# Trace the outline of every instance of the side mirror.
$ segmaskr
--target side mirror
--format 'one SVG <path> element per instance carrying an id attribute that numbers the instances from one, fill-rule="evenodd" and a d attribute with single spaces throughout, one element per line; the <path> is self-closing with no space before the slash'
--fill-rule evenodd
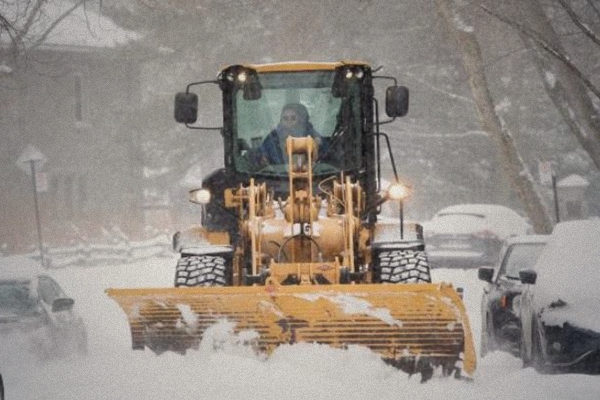
<path id="1" fill-rule="evenodd" d="M 491 283 L 494 273 L 494 269 L 490 267 L 480 267 L 478 270 L 478 278 L 486 282 Z"/>
<path id="2" fill-rule="evenodd" d="M 537 273 L 534 271 L 530 269 L 525 269 L 527 270 L 523 270 L 519 271 L 519 277 L 522 284 L 535 284 L 537 279 Z"/>
<path id="3" fill-rule="evenodd" d="M 393 118 L 398 117 L 402 117 L 407 115 L 409 106 L 409 91 L 407 87 L 401 86 L 389 86 L 386 91 L 386 112 L 387 116 Z"/>
<path id="4" fill-rule="evenodd" d="M 185 93 L 181 92 L 176 94 L 175 99 L 174 117 L 177 122 L 182 123 L 190 124 L 195 123 L 197 119 L 198 105 L 198 96 L 194 93 Z"/>
<path id="5" fill-rule="evenodd" d="M 58 298 L 53 301 L 52 306 L 52 312 L 56 312 L 67 311 L 72 309 L 74 304 L 74 300 L 71 298 Z"/>

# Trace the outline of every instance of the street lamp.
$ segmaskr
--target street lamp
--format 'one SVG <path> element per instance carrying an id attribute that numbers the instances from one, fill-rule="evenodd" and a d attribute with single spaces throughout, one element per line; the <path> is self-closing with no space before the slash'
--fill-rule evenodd
<path id="1" fill-rule="evenodd" d="M 399 203 L 400 229 L 400 236 L 401 240 L 405 238 L 403 236 L 404 232 L 404 227 L 403 204 L 404 200 L 410 195 L 411 189 L 406 185 L 400 182 L 396 182 L 391 184 L 388 188 L 387 195 L 390 200 L 397 200 Z"/>

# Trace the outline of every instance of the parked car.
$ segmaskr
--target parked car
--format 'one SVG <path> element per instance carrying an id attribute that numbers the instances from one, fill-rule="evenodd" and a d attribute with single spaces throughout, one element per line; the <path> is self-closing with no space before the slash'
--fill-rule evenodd
<path id="1" fill-rule="evenodd" d="M 520 316 L 513 307 L 513 302 L 521 294 L 522 286 L 519 277 L 519 271 L 523 269 L 532 269 L 536 262 L 550 235 L 531 235 L 521 235 L 508 238 L 501 250 L 499 259 L 495 266 L 488 266 L 480 267 L 478 271 L 478 278 L 488 283 L 483 290 L 481 302 L 481 323 L 482 321 L 480 355 L 484 356 L 489 352 L 496 350 L 502 350 L 519 357 L 521 332 Z"/>
<path id="2" fill-rule="evenodd" d="M 441 209 L 430 220 L 423 223 L 423 231 L 427 254 L 432 268 L 441 267 L 448 267 L 471 268 L 486 265 L 492 265 L 496 262 L 503 243 L 509 237 L 524 234 L 533 233 L 532 227 L 527 220 L 513 210 L 505 206 L 493 204 L 458 204 Z"/>
<path id="3" fill-rule="evenodd" d="M 520 271 L 520 279 L 525 286 L 520 297 L 520 317 L 522 322 L 521 355 L 524 367 L 533 365 L 540 372 L 563 372 L 600 373 L 600 319 L 597 314 L 600 307 L 599 289 L 600 285 L 600 219 L 562 222 L 556 225 L 552 234 L 533 269 Z"/>
<path id="4" fill-rule="evenodd" d="M 41 358 L 45 359 L 66 356 L 72 354 L 85 354 L 87 350 L 87 333 L 82 319 L 76 312 L 73 299 L 67 296 L 57 281 L 37 268 L 7 268 L 0 265 L 0 338 L 10 343 L 10 338 L 18 338 L 20 343 L 24 343 L 28 349 Z"/>

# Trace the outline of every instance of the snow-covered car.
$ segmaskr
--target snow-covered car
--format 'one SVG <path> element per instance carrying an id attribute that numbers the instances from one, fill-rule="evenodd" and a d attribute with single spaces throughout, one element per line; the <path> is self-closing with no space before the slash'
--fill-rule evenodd
<path id="1" fill-rule="evenodd" d="M 87 334 L 83 320 L 76 312 L 73 299 L 67 296 L 57 281 L 36 267 L 15 269 L 0 265 L 0 339 L 5 338 L 9 341 L 17 337 L 27 350 L 32 352 L 37 356 L 43 359 L 62 357 L 74 354 L 83 355 L 87 353 Z"/>
<path id="2" fill-rule="evenodd" d="M 481 301 L 481 342 L 480 355 L 484 356 L 489 352 L 496 350 L 501 350 L 509 352 L 515 356 L 519 355 L 521 332 L 520 316 L 513 307 L 513 303 L 522 292 L 522 286 L 518 276 L 520 270 L 533 268 L 550 235 L 531 235 L 521 235 L 508 238 L 502 248 L 498 262 L 493 266 L 480 267 L 478 271 L 479 278 L 487 283 L 483 289 Z"/>
<path id="3" fill-rule="evenodd" d="M 487 265 L 494 265 L 497 260 L 504 241 L 511 236 L 534 233 L 528 221 L 515 211 L 503 205 L 491 204 L 458 204 L 441 209 L 430 220 L 423 223 L 423 231 L 427 254 L 432 268 L 445 267 L 472 268 Z"/>
<path id="4" fill-rule="evenodd" d="M 600 307 L 599 289 L 600 285 L 600 219 L 562 222 L 556 225 L 534 268 L 520 271 L 519 275 L 524 286 L 519 305 L 522 327 L 521 350 L 520 354 L 524 366 L 532 366 L 540 372 L 565 372 L 600 373 L 600 319 L 597 314 Z"/>

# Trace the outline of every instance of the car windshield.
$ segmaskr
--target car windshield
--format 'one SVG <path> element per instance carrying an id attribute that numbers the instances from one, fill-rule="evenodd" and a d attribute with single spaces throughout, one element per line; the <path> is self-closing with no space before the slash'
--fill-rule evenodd
<path id="1" fill-rule="evenodd" d="M 507 258 L 505 258 L 505 264 L 504 268 L 506 276 L 510 278 L 519 279 L 519 272 L 520 270 L 533 268 L 541 252 L 544 247 L 544 243 L 524 243 L 513 245 Z"/>
<path id="2" fill-rule="evenodd" d="M 289 133 L 282 128 L 288 118 L 298 118 L 298 115 L 290 115 L 295 112 L 303 115 L 303 126 L 295 131 L 291 136 L 313 136 L 319 147 L 319 161 L 313 170 L 317 174 L 333 174 L 342 170 L 359 168 L 362 162 L 361 119 L 361 110 L 359 101 L 360 89 L 358 84 L 351 85 L 346 98 L 334 97 L 332 91 L 335 71 L 308 71 L 306 72 L 273 72 L 258 74 L 262 93 L 259 99 L 251 100 L 244 99 L 243 90 L 234 90 L 233 107 L 234 159 L 237 171 L 261 175 L 287 176 L 288 162 L 285 152 L 285 138 Z M 330 157 L 335 141 L 344 142 L 344 156 L 337 159 Z M 343 114 L 346 121 L 355 121 L 354 125 L 341 123 Z M 275 146 L 271 143 L 273 138 L 268 136 L 277 136 Z"/>
<path id="3" fill-rule="evenodd" d="M 5 316 L 22 316 L 34 314 L 36 310 L 36 304 L 35 299 L 31 297 L 28 282 L 18 281 L 4 281 L 0 283 L 0 315 Z"/>

